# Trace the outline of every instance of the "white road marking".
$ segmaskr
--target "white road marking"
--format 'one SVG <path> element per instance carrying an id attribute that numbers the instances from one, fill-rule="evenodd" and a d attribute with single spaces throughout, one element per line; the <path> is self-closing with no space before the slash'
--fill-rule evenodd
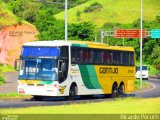
<path id="1" fill-rule="evenodd" d="M 144 92 L 147 92 L 152 90 L 156 88 L 157 87 L 153 84 L 148 82 L 152 87 L 149 89 L 146 88 L 145 90 L 141 90 L 134 93 Z"/>

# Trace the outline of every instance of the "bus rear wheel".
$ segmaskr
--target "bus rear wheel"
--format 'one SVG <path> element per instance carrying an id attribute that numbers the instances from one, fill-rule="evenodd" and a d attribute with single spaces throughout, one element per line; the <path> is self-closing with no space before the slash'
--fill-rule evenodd
<path id="1" fill-rule="evenodd" d="M 123 95 L 124 93 L 124 84 L 121 84 L 119 87 L 119 95 Z"/>
<path id="2" fill-rule="evenodd" d="M 72 85 L 71 86 L 69 91 L 69 95 L 68 100 L 74 100 L 74 97 L 77 96 L 78 90 L 76 85 L 74 84 Z"/>
<path id="3" fill-rule="evenodd" d="M 111 97 L 114 98 L 118 97 L 119 95 L 117 84 L 113 84 Z"/>

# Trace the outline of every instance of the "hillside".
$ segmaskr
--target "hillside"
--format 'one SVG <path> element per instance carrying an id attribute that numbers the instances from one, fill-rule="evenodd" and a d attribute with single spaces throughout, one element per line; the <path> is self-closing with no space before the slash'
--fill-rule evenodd
<path id="1" fill-rule="evenodd" d="M 69 23 L 73 23 L 89 21 L 93 22 L 96 25 L 101 26 L 105 23 L 107 22 L 120 23 L 130 23 L 139 18 L 140 14 L 140 0 L 92 0 L 90 1 L 85 3 L 81 5 L 75 7 L 68 10 L 68 19 Z M 159 14 L 160 12 L 160 0 L 143 0 L 143 16 L 144 20 L 149 21 L 155 19 L 155 16 Z M 102 5 L 102 8 L 96 10 L 91 12 L 84 12 L 85 8 L 96 2 L 97 2 Z M 64 19 L 64 12 L 59 13 L 54 16 L 58 19 Z"/>
<path id="2" fill-rule="evenodd" d="M 12 65 L 13 67 L 15 59 L 19 58 L 20 52 L 21 52 L 21 48 L 23 43 L 33 41 L 37 39 L 38 32 L 35 26 L 31 24 L 26 21 L 18 19 L 18 17 L 11 12 L 7 7 L 7 6 L 4 2 L 0 2 L 0 63 Z"/>

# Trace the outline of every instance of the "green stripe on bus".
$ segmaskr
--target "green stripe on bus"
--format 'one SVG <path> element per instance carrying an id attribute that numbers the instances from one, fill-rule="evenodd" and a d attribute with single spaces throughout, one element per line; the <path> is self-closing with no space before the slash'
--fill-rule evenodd
<path id="1" fill-rule="evenodd" d="M 95 69 L 93 65 L 79 65 L 79 67 L 82 79 L 85 85 L 88 89 L 100 89 L 100 87 L 96 74 Z"/>
<path id="2" fill-rule="evenodd" d="M 95 65 L 87 65 L 87 69 L 89 74 L 90 80 L 90 81 L 92 85 L 95 89 L 100 89 L 101 88 L 99 84 L 98 80 L 94 66 Z"/>
<path id="3" fill-rule="evenodd" d="M 87 47 L 87 45 L 83 44 L 72 44 L 73 47 Z"/>
<path id="4" fill-rule="evenodd" d="M 49 80 L 45 81 L 42 81 L 41 84 L 52 84 L 53 82 L 53 80 Z"/>
<path id="5" fill-rule="evenodd" d="M 79 65 L 79 67 L 81 75 L 83 81 L 85 86 L 89 89 L 94 89 L 91 83 L 89 78 L 89 74 L 87 68 L 87 66 L 85 65 Z"/>

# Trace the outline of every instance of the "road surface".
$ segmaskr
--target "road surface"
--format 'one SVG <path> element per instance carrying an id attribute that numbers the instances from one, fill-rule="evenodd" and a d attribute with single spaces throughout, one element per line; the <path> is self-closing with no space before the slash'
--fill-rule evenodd
<path id="1" fill-rule="evenodd" d="M 9 73 L 4 73 L 4 75 L 6 78 L 6 83 L 2 85 L 0 85 L 0 93 L 6 93 L 17 92 L 17 86 L 18 72 L 7 72 Z"/>

